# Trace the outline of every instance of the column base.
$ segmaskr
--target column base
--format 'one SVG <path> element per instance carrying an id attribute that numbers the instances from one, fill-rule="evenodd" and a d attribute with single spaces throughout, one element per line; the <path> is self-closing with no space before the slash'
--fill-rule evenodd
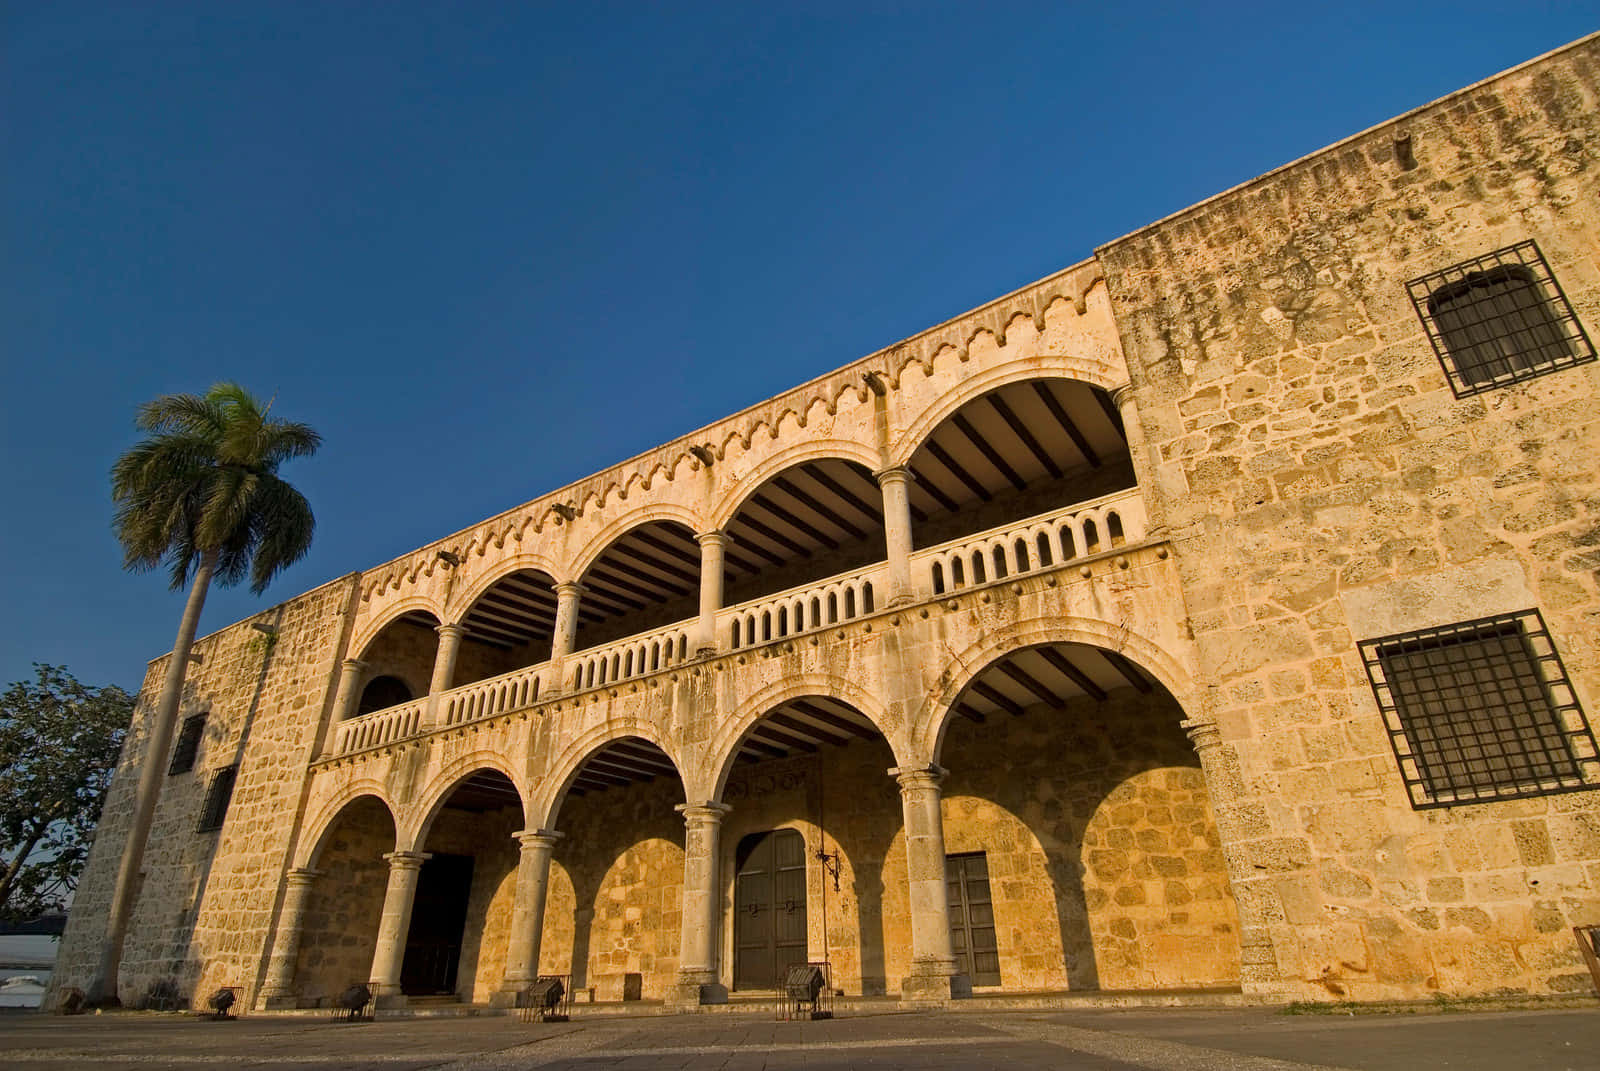
<path id="1" fill-rule="evenodd" d="M 371 990 L 374 994 L 373 1001 L 373 1010 L 399 1010 L 408 1007 L 408 1000 L 405 994 L 401 992 L 397 988 L 387 991 L 372 983 L 368 983 Z"/>
<path id="2" fill-rule="evenodd" d="M 679 979 L 664 1001 L 668 1007 L 681 1010 L 692 1010 L 701 1006 L 726 1004 L 728 1000 L 728 991 L 726 986 L 717 981 L 710 971 L 680 971 Z"/>
<path id="3" fill-rule="evenodd" d="M 920 964 L 913 964 L 913 973 L 901 981 L 901 1006 L 916 1007 L 940 1007 L 948 1005 L 952 1001 L 971 997 L 972 991 L 969 977 L 965 974 L 953 973 L 946 966 L 929 964 L 924 970 Z"/>

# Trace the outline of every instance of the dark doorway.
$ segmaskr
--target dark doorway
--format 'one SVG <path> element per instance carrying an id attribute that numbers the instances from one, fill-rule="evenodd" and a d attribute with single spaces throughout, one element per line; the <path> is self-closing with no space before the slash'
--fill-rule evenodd
<path id="1" fill-rule="evenodd" d="M 947 856 L 946 869 L 951 939 L 959 971 L 967 974 L 973 986 L 999 986 L 1001 982 L 993 909 L 985 852 Z"/>
<path id="2" fill-rule="evenodd" d="M 474 861 L 472 856 L 436 853 L 421 867 L 401 973 L 402 993 L 415 996 L 451 994 L 455 991 L 472 879 Z"/>
<path id="3" fill-rule="evenodd" d="M 740 841 L 736 859 L 734 989 L 775 989 L 789 966 L 807 961 L 806 856 L 803 836 L 792 829 L 747 835 Z"/>

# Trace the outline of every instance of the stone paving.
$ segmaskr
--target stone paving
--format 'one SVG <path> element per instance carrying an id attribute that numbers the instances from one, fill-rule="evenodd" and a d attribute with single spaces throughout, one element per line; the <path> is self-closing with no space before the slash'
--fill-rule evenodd
<path id="1" fill-rule="evenodd" d="M 776 1022 L 759 1015 L 686 1016 L 525 1025 L 505 1017 L 394 1020 L 351 1024 L 319 1019 L 258 1017 L 220 1024 L 185 1016 L 126 1013 L 66 1019 L 27 1013 L 0 1015 L 0 1066 L 26 1071 L 59 1069 L 233 1068 L 260 1071 L 327 1069 L 502 1071 L 525 1068 L 615 1071 L 805 1069 L 955 1068 L 1204 1071 L 1502 1071 L 1507 1068 L 1584 1071 L 1600 1065 L 1600 1009 L 1425 1015 L 1288 1016 L 1269 1009 L 1028 1012 L 982 1014 L 895 1013 L 853 1016 L 824 1022 Z"/>

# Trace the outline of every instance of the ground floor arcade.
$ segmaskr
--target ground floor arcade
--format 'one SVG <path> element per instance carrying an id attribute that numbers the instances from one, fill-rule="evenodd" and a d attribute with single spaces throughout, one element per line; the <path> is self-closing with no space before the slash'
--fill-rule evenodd
<path id="1" fill-rule="evenodd" d="M 290 872 L 262 998 L 273 1006 L 325 1004 L 352 982 L 367 981 L 389 1002 L 431 995 L 494 1004 L 538 974 L 565 975 L 576 992 L 600 1001 L 655 1000 L 691 1004 L 771 991 L 789 963 L 826 960 L 841 993 L 940 1000 L 969 991 L 1141 990 L 1238 985 L 1241 929 L 1206 781 L 1178 704 L 1155 679 L 1112 651 L 1063 642 L 1011 651 L 977 674 L 955 703 L 932 765 L 902 768 L 871 718 L 833 695 L 790 696 L 738 740 L 714 798 L 685 801 L 684 779 L 662 746 L 623 732 L 597 747 L 572 770 L 556 809 L 532 829 L 511 776 L 488 765 L 459 775 L 416 834 L 404 837 L 378 795 L 357 795 L 321 833 L 308 865 Z"/>

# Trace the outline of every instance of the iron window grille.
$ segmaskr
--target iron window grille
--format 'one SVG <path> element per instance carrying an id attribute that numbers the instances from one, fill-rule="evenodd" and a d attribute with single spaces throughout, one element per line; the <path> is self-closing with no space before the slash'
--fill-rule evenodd
<path id="1" fill-rule="evenodd" d="M 1535 242 L 1530 239 L 1410 281 L 1406 286 L 1456 397 L 1466 397 L 1594 360 L 1597 354 Z"/>
<path id="2" fill-rule="evenodd" d="M 1538 609 L 1529 610 L 1364 641 L 1359 647 L 1414 809 L 1531 797 L 1600 786 L 1600 751 Z"/>
<path id="3" fill-rule="evenodd" d="M 172 755 L 168 771 L 169 776 L 187 772 L 193 769 L 204 731 L 207 715 L 202 713 L 185 719 Z"/>
<path id="4" fill-rule="evenodd" d="M 223 824 L 231 799 L 238 771 L 237 765 L 220 769 L 213 774 L 208 789 L 197 830 L 199 832 L 210 832 L 220 829 Z"/>

